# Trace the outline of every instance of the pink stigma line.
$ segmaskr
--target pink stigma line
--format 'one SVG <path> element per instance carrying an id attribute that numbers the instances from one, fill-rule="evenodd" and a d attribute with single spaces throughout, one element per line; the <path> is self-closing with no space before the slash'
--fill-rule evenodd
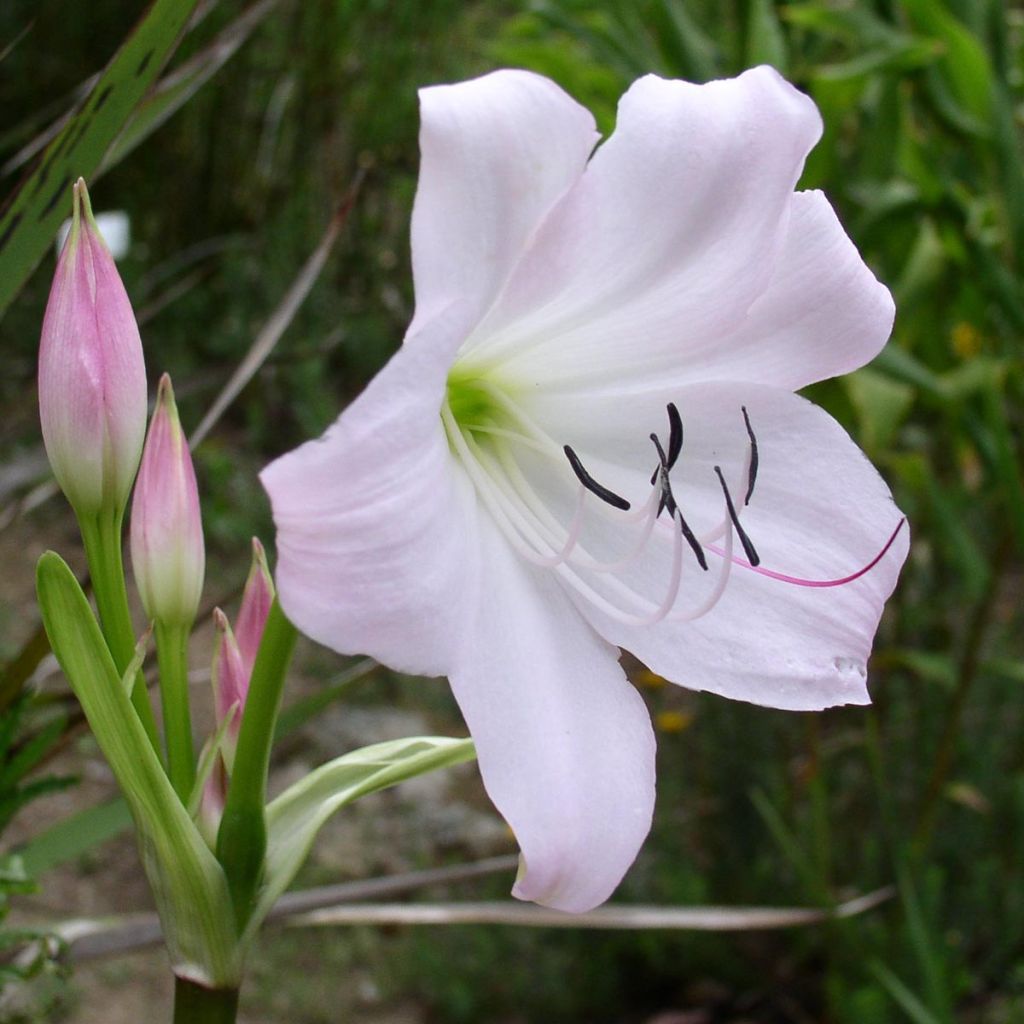
<path id="1" fill-rule="evenodd" d="M 870 562 L 852 574 L 841 578 L 828 580 L 811 580 L 796 577 L 758 566 L 753 566 L 747 561 L 737 556 L 732 556 L 731 561 L 740 567 L 779 581 L 795 585 L 814 588 L 827 588 L 845 585 L 858 579 L 875 567 L 891 547 L 906 521 L 906 517 L 902 517 L 884 546 Z M 722 558 L 726 553 L 715 545 L 707 544 L 706 548 Z"/>

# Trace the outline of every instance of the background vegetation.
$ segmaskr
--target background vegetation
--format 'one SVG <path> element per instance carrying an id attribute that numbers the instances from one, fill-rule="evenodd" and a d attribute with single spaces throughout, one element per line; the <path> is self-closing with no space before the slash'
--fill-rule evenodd
<path id="1" fill-rule="evenodd" d="M 415 88 L 514 64 L 551 75 L 612 128 L 617 97 L 634 77 L 649 72 L 701 81 L 769 61 L 815 98 L 828 126 L 802 184 L 825 189 L 867 260 L 897 296 L 894 341 L 872 366 L 812 394 L 849 428 L 890 482 L 913 527 L 914 546 L 870 664 L 874 707 L 807 716 L 781 714 L 669 689 L 637 671 L 662 732 L 656 829 L 618 898 L 643 902 L 817 904 L 892 883 L 897 896 L 879 911 L 825 928 L 755 937 L 464 929 L 337 939 L 322 945 L 313 989 L 327 995 L 282 1009 L 280 1020 L 336 1021 L 330 988 L 358 960 L 394 998 L 411 998 L 435 1020 L 638 1021 L 667 1009 L 694 1011 L 685 1021 L 1024 1022 L 1024 645 L 1021 640 L 1024 509 L 1020 437 L 1024 420 L 1024 183 L 1020 148 L 1024 73 L 1024 17 L 998 0 L 484 0 L 279 0 L 229 61 L 164 124 L 92 185 L 95 208 L 128 210 L 135 241 L 121 269 L 142 321 L 150 371 L 174 374 L 185 421 L 195 424 L 284 294 L 358 172 L 366 177 L 336 253 L 274 354 L 197 453 L 211 542 L 234 559 L 249 533 L 272 534 L 254 472 L 271 456 L 322 430 L 380 366 L 400 339 L 412 306 L 406 232 L 417 172 Z M 8 0 L 1 9 L 0 112 L 0 192 L 11 192 L 25 168 L 18 151 L 74 102 L 78 86 L 106 63 L 141 12 L 141 2 L 96 0 L 86 5 Z M 58 512 L 46 505 L 25 513 L 24 497 L 42 477 L 33 385 L 39 326 L 53 266 L 48 255 L 0 321 L 0 452 L 4 530 L 54 526 Z M 250 7 L 239 0 L 219 0 L 184 40 L 172 68 L 200 56 Z M 34 614 L 8 600 L 0 648 L 17 666 Z M 379 699 L 418 701 L 453 716 L 444 691 L 391 679 Z M 258 973 L 264 993 L 302 960 L 300 949 L 280 943 Z M 26 737 L 52 741 L 53 707 L 19 705 Z M 3 698 L 25 674 L 9 670 Z"/>

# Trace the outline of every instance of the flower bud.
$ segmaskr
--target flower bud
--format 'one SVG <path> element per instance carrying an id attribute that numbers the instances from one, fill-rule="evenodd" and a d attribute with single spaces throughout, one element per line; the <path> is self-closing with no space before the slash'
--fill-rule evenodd
<path id="1" fill-rule="evenodd" d="M 214 610 L 214 621 L 218 636 L 211 674 L 214 696 L 215 720 L 219 729 L 234 708 L 234 715 L 225 732 L 221 748 L 221 754 L 229 776 L 232 770 L 252 666 L 245 664 L 238 642 L 224 613 L 219 608 Z"/>
<path id="2" fill-rule="evenodd" d="M 134 575 L 147 616 L 165 625 L 189 626 L 195 618 L 203 585 L 205 558 L 197 484 L 187 442 L 181 428 L 169 376 L 165 373 L 160 381 L 155 409 L 146 442 L 132 505 L 130 543 Z"/>
<path id="3" fill-rule="evenodd" d="M 220 756 L 218 756 L 203 786 L 198 809 L 195 818 L 198 829 L 211 850 L 216 850 L 217 836 L 226 801 L 228 780 L 224 764 Z"/>
<path id="4" fill-rule="evenodd" d="M 88 516 L 109 508 L 119 514 L 125 506 L 138 465 L 145 432 L 147 389 L 141 341 L 132 308 L 111 256 L 94 222 L 84 180 L 75 183 L 72 226 L 57 265 L 42 328 L 39 359 L 39 393 L 41 426 L 47 454 L 57 481 L 79 516 Z"/>
<path id="5" fill-rule="evenodd" d="M 258 539 L 254 537 L 252 543 L 253 557 L 236 624 L 235 637 L 241 654 L 247 677 L 251 674 L 275 592 L 273 581 L 267 563 L 264 548 Z"/>

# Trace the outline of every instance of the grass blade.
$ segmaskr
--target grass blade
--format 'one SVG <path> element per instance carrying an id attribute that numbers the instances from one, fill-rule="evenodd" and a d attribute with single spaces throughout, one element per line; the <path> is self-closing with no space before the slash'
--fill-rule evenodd
<path id="1" fill-rule="evenodd" d="M 198 0 L 157 0 L 118 50 L 80 108 L 47 147 L 37 167 L 27 175 L 6 202 L 0 217 L 0 315 L 5 309 L 53 241 L 60 224 L 70 211 L 72 182 L 80 176 L 89 178 L 97 169 L 112 142 L 147 91 L 173 51 Z"/>

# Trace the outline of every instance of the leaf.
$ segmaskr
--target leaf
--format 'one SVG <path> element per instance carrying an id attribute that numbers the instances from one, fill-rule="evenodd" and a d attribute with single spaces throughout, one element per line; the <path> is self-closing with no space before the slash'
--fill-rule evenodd
<path id="1" fill-rule="evenodd" d="M 916 29 L 930 36 L 942 45 L 943 55 L 937 67 L 937 73 L 930 83 L 937 108 L 957 127 L 983 137 L 991 136 L 995 78 L 987 53 L 978 39 L 941 4 L 931 0 L 901 0 L 902 7 Z"/>
<path id="2" fill-rule="evenodd" d="M 748 11 L 746 39 L 746 64 L 751 67 L 761 64 L 769 64 L 783 74 L 787 74 L 789 63 L 787 45 L 775 8 L 774 0 L 751 0 Z"/>
<path id="3" fill-rule="evenodd" d="M 306 913 L 286 922 L 288 927 L 374 925 L 419 925 L 424 926 L 479 924 L 582 929 L 646 930 L 677 930 L 711 932 L 743 932 L 801 927 L 857 916 L 892 898 L 892 888 L 884 888 L 831 908 L 736 906 L 700 906 L 686 907 L 613 903 L 577 915 L 538 906 L 508 901 L 393 904 L 382 903 L 349 904 Z"/>
<path id="4" fill-rule="evenodd" d="M 28 842 L 18 850 L 30 875 L 36 876 L 60 864 L 71 861 L 118 834 L 131 825 L 131 816 L 125 801 L 120 797 L 94 806 L 63 819 Z"/>
<path id="5" fill-rule="evenodd" d="M 281 0 L 259 0 L 230 23 L 209 46 L 162 79 L 137 108 L 114 142 L 103 161 L 100 171 L 104 172 L 120 161 L 187 103 L 209 79 L 235 54 L 251 33 Z"/>
<path id="6" fill-rule="evenodd" d="M 424 773 L 470 760 L 476 756 L 471 740 L 439 737 L 418 737 L 376 744 L 357 750 L 324 764 L 284 792 L 266 808 L 268 840 L 264 881 L 255 910 L 247 925 L 247 935 L 254 932 L 281 894 L 286 890 L 304 861 L 318 831 L 337 810 L 363 796 Z"/>
<path id="7" fill-rule="evenodd" d="M 660 7 L 655 8 L 651 15 L 661 23 L 659 39 L 673 63 L 673 71 L 690 80 L 701 82 L 710 80 L 718 76 L 719 52 L 717 45 L 698 25 L 683 0 L 661 0 Z"/>
<path id="8" fill-rule="evenodd" d="M 40 558 L 37 570 L 37 590 L 44 623 L 56 656 L 84 710 L 94 734 L 122 790 L 135 822 L 142 859 L 159 911 L 175 974 L 209 986 L 233 986 L 240 980 L 241 961 L 226 880 L 222 870 L 171 787 L 130 702 L 89 605 L 73 573 L 58 555 L 49 551 Z"/>
<path id="9" fill-rule="evenodd" d="M 46 724 L 34 735 L 25 740 L 14 755 L 10 759 L 6 759 L 0 770 L 0 791 L 12 788 L 39 764 L 63 734 L 66 724 L 64 717 L 58 717 Z"/>
<path id="10" fill-rule="evenodd" d="M 118 50 L 80 108 L 47 147 L 34 171 L 27 175 L 7 201 L 0 216 L 0 316 L 51 244 L 60 224 L 70 211 L 73 183 L 79 176 L 88 178 L 96 171 L 115 136 L 142 99 L 174 48 L 198 0 L 155 0 L 148 12 Z"/>
<path id="11" fill-rule="evenodd" d="M 914 1024 L 940 1024 L 939 1020 L 907 986 L 888 968 L 878 960 L 874 960 L 868 963 L 868 968 L 888 993 Z"/>
<path id="12" fill-rule="evenodd" d="M 865 450 L 875 455 L 886 451 L 914 402 L 914 391 L 910 386 L 869 368 L 864 368 L 843 378 L 844 387 L 858 415 L 858 435 L 863 441 Z"/>
<path id="13" fill-rule="evenodd" d="M 359 661 L 341 673 L 327 684 L 313 693 L 294 702 L 282 710 L 278 717 L 275 730 L 275 742 L 291 733 L 323 711 L 332 703 L 348 692 L 352 686 L 375 670 L 379 665 L 374 659 L 366 658 Z"/>

